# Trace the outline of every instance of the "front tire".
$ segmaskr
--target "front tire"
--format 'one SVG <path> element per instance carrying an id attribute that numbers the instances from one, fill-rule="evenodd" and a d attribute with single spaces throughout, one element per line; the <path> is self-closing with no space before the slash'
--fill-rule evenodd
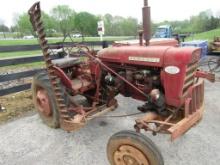
<path id="1" fill-rule="evenodd" d="M 159 150 L 153 142 L 148 138 L 142 134 L 134 132 L 135 131 L 121 131 L 111 136 L 111 137 L 108 142 L 107 149 L 107 153 L 108 159 L 111 165 L 164 165 L 163 157 L 162 156 Z"/>

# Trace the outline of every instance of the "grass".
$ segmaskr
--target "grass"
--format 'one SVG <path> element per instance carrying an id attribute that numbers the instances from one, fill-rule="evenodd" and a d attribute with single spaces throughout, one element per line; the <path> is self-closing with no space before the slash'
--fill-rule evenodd
<path id="1" fill-rule="evenodd" d="M 14 69 L 22 67 L 27 68 L 34 68 L 45 67 L 45 62 L 33 62 L 35 63 L 21 64 L 8 66 L 8 69 Z"/>
<path id="2" fill-rule="evenodd" d="M 216 36 L 220 36 L 220 28 L 218 29 L 216 29 L 209 31 L 201 33 L 195 34 L 187 38 L 187 41 L 194 40 L 206 40 L 210 42 L 211 41 L 213 41 L 213 38 Z"/>
<path id="3" fill-rule="evenodd" d="M 37 44 L 38 43 L 37 39 L 24 40 L 20 39 L 3 39 L 1 40 L 0 41 L 0 46 L 4 46 L 15 45 L 30 45 Z"/>
<path id="4" fill-rule="evenodd" d="M 45 63 L 43 62 L 36 62 L 32 63 L 24 64 L 13 65 L 2 67 L 0 67 L 0 73 L 4 73 L 10 70 L 15 70 L 19 68 L 32 69 L 40 68 L 44 68 L 45 67 Z"/>
<path id="5" fill-rule="evenodd" d="M 0 46 L 17 45 L 29 45 L 38 44 L 38 40 L 36 38 L 34 39 L 4 39 L 0 40 Z M 135 37 L 126 36 L 122 36 L 120 37 L 104 37 L 103 40 L 110 41 L 121 40 L 133 38 Z M 63 40 L 63 38 L 48 38 L 48 42 L 51 43 L 62 42 Z M 85 37 L 85 41 L 98 41 L 101 39 L 98 37 Z M 73 41 L 76 42 L 80 42 L 83 40 L 80 38 L 73 38 Z M 71 41 L 70 39 L 66 39 L 68 40 L 64 40 L 67 42 Z"/>
<path id="6" fill-rule="evenodd" d="M 9 46 L 18 45 L 29 45 L 38 44 L 38 40 L 36 38 L 34 39 L 4 39 L 0 40 L 0 46 Z M 0 59 L 3 58 L 9 58 L 25 56 L 30 56 L 42 54 L 41 50 L 36 50 L 34 51 L 26 51 L 10 52 L 0 53 Z M 135 37 L 127 36 L 113 37 L 115 36 L 111 37 L 104 37 L 103 39 L 107 41 L 111 41 L 122 40 L 131 39 Z M 64 40 L 61 38 L 48 38 L 49 43 L 63 42 L 62 41 Z M 101 39 L 98 37 L 85 37 L 85 41 L 98 41 Z M 74 42 L 80 42 L 83 40 L 80 38 L 73 38 Z M 72 41 L 68 38 L 64 41 L 68 42 Z"/>
<path id="7" fill-rule="evenodd" d="M 33 51 L 24 51 L 14 52 L 10 52 L 0 53 L 0 59 L 3 58 L 19 57 L 24 56 L 29 56 L 38 55 L 42 54 L 42 51 L 40 50 L 37 50 Z"/>

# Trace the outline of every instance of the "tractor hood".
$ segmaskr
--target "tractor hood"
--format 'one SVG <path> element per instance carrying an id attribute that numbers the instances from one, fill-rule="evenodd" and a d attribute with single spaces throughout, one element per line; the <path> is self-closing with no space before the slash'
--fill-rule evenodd
<path id="1" fill-rule="evenodd" d="M 178 41 L 176 39 L 172 38 L 153 38 L 149 41 L 149 43 L 150 41 L 149 46 L 178 46 Z M 118 46 L 139 46 L 139 40 L 125 40 L 121 41 L 114 41 L 113 45 Z M 143 41 L 144 43 L 146 42 L 144 41 Z"/>
<path id="2" fill-rule="evenodd" d="M 105 62 L 109 62 L 125 64 L 142 65 L 148 66 L 161 67 L 166 66 L 171 64 L 177 66 L 183 64 L 188 64 L 199 60 L 201 52 L 199 48 L 187 47 L 179 47 L 157 46 L 147 46 L 149 47 L 141 46 L 122 46 L 118 47 L 112 47 L 104 49 L 98 52 L 98 57 L 101 61 Z"/>

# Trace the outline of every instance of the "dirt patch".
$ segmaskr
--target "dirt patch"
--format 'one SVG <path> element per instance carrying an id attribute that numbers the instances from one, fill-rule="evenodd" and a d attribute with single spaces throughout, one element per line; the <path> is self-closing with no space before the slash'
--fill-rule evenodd
<path id="1" fill-rule="evenodd" d="M 28 91 L 21 92 L 14 94 L 9 95 L 1 97 L 0 98 L 0 103 L 4 110 L 0 111 L 0 124 L 4 122 L 12 119 L 16 117 L 16 118 L 19 117 L 23 116 L 28 112 L 33 112 L 34 106 L 32 100 L 32 95 L 30 90 Z"/>
<path id="2" fill-rule="evenodd" d="M 1 96 L 0 99 L 0 104 L 3 108 L 2 107 L 3 110 L 0 109 L 0 124 L 4 122 L 25 116 L 28 114 L 33 112 L 34 106 L 32 100 L 32 94 L 30 90 L 29 90 L 21 92 L 10 94 L 11 95 Z M 15 73 L 27 71 L 35 69 L 39 69 L 39 66 L 31 66 L 33 65 L 27 66 L 22 66 L 18 66 L 0 67 L 0 76 Z M 3 82 L 0 83 L 0 90 L 5 89 L 11 88 L 12 87 L 21 85 L 29 83 L 31 83 L 32 77 L 27 77 L 29 78 L 23 78 L 15 80 Z"/>

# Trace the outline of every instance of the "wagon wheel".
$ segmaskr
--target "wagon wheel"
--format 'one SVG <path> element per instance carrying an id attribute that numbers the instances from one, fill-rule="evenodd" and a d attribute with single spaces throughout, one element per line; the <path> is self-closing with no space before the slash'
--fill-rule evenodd
<path id="1" fill-rule="evenodd" d="M 150 139 L 143 135 L 139 133 L 137 133 L 133 131 L 122 131 L 115 134 L 109 139 L 107 147 L 107 153 L 108 159 L 111 165 L 163 165 L 164 163 L 163 158 L 160 152 L 153 142 Z"/>
<path id="2" fill-rule="evenodd" d="M 60 126 L 59 119 L 59 110 L 56 104 L 55 97 L 53 94 L 53 92 L 49 79 L 48 75 L 46 72 L 42 72 L 34 76 L 32 84 L 32 88 L 33 100 L 35 107 L 35 108 L 39 114 L 44 123 L 50 127 L 54 128 L 58 128 Z M 67 96 L 64 91 L 64 88 L 61 83 L 60 83 L 62 91 L 62 94 L 65 101 L 65 104 L 68 106 L 70 102 Z"/>

